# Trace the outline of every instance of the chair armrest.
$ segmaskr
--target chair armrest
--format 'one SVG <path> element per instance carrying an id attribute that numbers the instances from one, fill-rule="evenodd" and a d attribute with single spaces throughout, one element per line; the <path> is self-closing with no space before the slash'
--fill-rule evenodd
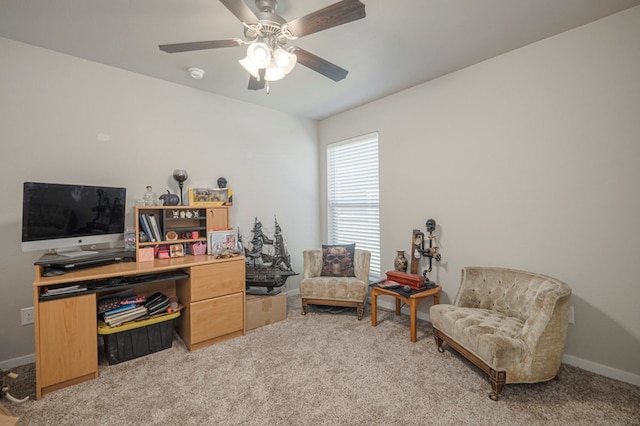
<path id="1" fill-rule="evenodd" d="M 560 282 L 545 282 L 538 290 L 532 303 L 530 316 L 526 320 L 523 326 L 522 333 L 524 340 L 530 348 L 535 348 L 539 350 L 546 348 L 555 347 L 554 352 L 558 351 L 562 354 L 564 347 L 568 325 L 571 291 L 567 284 Z M 562 343 L 562 348 L 558 348 L 558 343 Z"/>
<path id="2" fill-rule="evenodd" d="M 303 279 L 310 278 L 318 277 L 321 275 L 322 263 L 322 249 L 313 249 L 309 250 L 303 250 L 303 265 L 304 263 Z"/>
<path id="3" fill-rule="evenodd" d="M 356 248 L 354 256 L 354 271 L 355 277 L 362 281 L 366 285 L 368 285 L 369 279 L 370 265 L 370 261 L 371 253 L 368 251 L 357 249 Z"/>

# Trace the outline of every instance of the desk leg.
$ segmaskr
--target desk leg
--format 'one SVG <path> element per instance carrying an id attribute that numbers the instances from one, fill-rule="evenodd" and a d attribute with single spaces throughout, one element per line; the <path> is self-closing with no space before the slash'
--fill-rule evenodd
<path id="1" fill-rule="evenodd" d="M 395 300 L 395 314 L 396 316 L 400 316 L 401 314 L 401 301 L 400 299 L 396 297 Z"/>
<path id="2" fill-rule="evenodd" d="M 434 294 L 436 295 L 433 295 L 434 302 L 432 303 L 435 305 L 439 304 L 439 294 Z"/>
<path id="3" fill-rule="evenodd" d="M 411 342 L 416 342 L 417 340 L 416 334 L 417 310 L 417 299 L 411 299 L 409 300 L 410 304 L 410 338 Z"/>
<path id="4" fill-rule="evenodd" d="M 377 297 L 378 295 L 374 288 L 371 294 L 371 324 L 373 327 L 377 326 Z"/>

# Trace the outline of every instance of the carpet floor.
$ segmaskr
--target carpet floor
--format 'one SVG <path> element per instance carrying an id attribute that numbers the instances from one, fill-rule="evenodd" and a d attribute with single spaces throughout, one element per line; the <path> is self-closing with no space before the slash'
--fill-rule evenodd
<path id="1" fill-rule="evenodd" d="M 547 424 L 640 425 L 640 388 L 563 364 L 557 380 L 538 384 L 506 385 L 498 402 L 489 400 L 490 383 L 484 373 L 448 348 L 442 354 L 437 351 L 429 322 L 418 321 L 418 342 L 409 342 L 409 320 L 406 315 L 396 316 L 391 311 L 379 309 L 377 327 L 371 327 L 369 306 L 362 321 L 357 320 L 355 309 L 346 309 L 331 313 L 314 306 L 306 316 L 301 315 L 299 296 L 289 297 L 287 320 L 246 332 L 246 336 L 191 352 L 176 337 L 173 347 L 147 356 L 111 366 L 100 357 L 100 378 L 51 393 L 40 400 L 34 400 L 35 384 L 33 364 L 12 369 L 20 375 L 10 389 L 14 397 L 32 396 L 23 404 L 3 403 L 23 425 L 326 425 L 404 425 L 477 424 L 515 425 Z"/>

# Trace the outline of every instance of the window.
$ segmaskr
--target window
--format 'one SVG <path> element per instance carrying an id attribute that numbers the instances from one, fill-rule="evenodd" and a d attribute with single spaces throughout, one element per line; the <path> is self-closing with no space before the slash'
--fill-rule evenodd
<path id="1" fill-rule="evenodd" d="M 328 243 L 333 244 L 343 244 L 355 242 L 357 247 L 371 252 L 371 263 L 370 276 L 374 279 L 380 278 L 380 239 L 378 133 L 374 133 L 341 142 L 332 144 L 327 147 L 327 173 Z"/>

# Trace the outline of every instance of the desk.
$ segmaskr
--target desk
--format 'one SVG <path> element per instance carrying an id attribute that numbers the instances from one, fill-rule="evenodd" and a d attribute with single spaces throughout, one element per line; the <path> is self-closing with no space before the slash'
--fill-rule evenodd
<path id="1" fill-rule="evenodd" d="M 380 295 L 387 295 L 395 298 L 395 314 L 399 316 L 401 313 L 401 301 L 410 306 L 410 338 L 411 342 L 417 342 L 416 333 L 417 311 L 417 307 L 420 302 L 431 295 L 434 299 L 434 304 L 439 304 L 439 294 L 441 290 L 441 286 L 408 295 L 401 290 L 387 289 L 376 286 L 372 286 L 371 299 L 371 324 L 373 327 L 377 326 L 377 297 Z"/>
<path id="2" fill-rule="evenodd" d="M 218 342 L 245 334 L 245 258 L 241 256 L 227 259 L 216 259 L 211 256 L 189 256 L 143 262 L 126 262 L 67 272 L 61 276 L 47 277 L 42 275 L 44 267 L 41 263 L 35 265 L 34 298 L 36 375 L 36 395 L 38 399 L 47 393 L 75 384 L 98 377 L 97 328 L 97 297 L 130 288 L 134 289 L 136 294 L 147 296 L 159 290 L 169 296 L 176 295 L 184 307 L 178 322 L 178 333 L 189 350 L 195 350 Z M 94 280 L 103 280 L 117 277 L 140 278 L 151 275 L 166 276 L 173 271 L 182 271 L 177 277 L 154 282 L 143 282 L 121 287 L 103 288 L 47 298 L 44 294 L 45 287 L 52 288 L 58 285 L 68 286 Z"/>

